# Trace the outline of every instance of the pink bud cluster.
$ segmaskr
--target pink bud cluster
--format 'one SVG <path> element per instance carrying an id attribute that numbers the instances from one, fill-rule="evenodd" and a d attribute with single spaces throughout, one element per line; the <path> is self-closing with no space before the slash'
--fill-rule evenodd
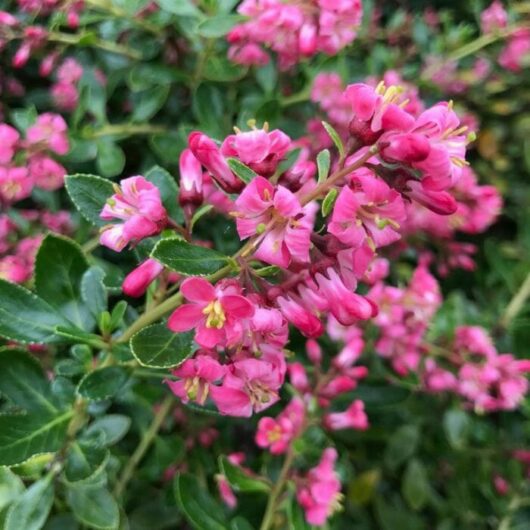
<path id="1" fill-rule="evenodd" d="M 84 7 L 84 0 L 17 0 L 19 6 L 21 10 L 35 16 L 47 16 L 59 10 L 65 11 L 68 26 L 73 29 L 77 28 L 79 24 L 79 17 Z"/>
<path id="2" fill-rule="evenodd" d="M 65 155 L 69 149 L 66 124 L 61 116 L 51 113 L 44 113 L 37 117 L 36 122 L 28 128 L 24 139 L 16 129 L 5 123 L 0 123 L 0 203 L 9 204 L 29 197 L 34 187 L 49 190 L 55 190 L 62 187 L 66 171 L 63 166 L 54 159 L 52 155 Z"/>
<path id="3" fill-rule="evenodd" d="M 77 85 L 83 74 L 83 68 L 74 58 L 66 58 L 58 68 L 56 73 L 57 81 L 51 86 L 51 96 L 57 108 L 63 111 L 74 111 L 77 105 L 79 97 L 79 93 Z M 41 75 L 48 69 L 48 64 L 41 63 Z"/>
<path id="4" fill-rule="evenodd" d="M 330 55 L 334 55 L 353 41 L 362 17 L 362 0 L 244 0 L 238 8 L 238 12 L 249 20 L 235 26 L 227 36 L 230 47 L 228 53 L 229 58 L 236 63 L 247 65 L 266 65 L 270 59 L 264 48 L 269 48 L 278 55 L 280 69 L 285 70 L 300 62 L 302 58 L 312 56 L 320 52 Z"/>

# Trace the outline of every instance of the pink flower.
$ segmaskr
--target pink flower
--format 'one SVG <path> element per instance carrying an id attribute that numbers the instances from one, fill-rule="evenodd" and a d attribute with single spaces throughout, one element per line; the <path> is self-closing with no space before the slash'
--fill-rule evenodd
<path id="1" fill-rule="evenodd" d="M 504 496 L 508 494 L 510 490 L 510 484 L 505 478 L 498 474 L 495 474 L 493 478 L 493 483 L 495 490 L 500 496 Z"/>
<path id="2" fill-rule="evenodd" d="M 219 474 L 215 476 L 217 485 L 220 496 L 222 500 L 228 508 L 233 509 L 237 506 L 237 499 L 232 489 L 232 488 L 225 475 Z"/>
<path id="3" fill-rule="evenodd" d="M 293 298 L 279 297 L 276 301 L 284 317 L 291 323 L 305 336 L 309 338 L 315 338 L 320 336 L 324 331 L 324 326 L 319 318 L 300 303 Z"/>
<path id="4" fill-rule="evenodd" d="M 161 274 L 164 269 L 163 265 L 150 257 L 128 274 L 123 281 L 122 288 L 124 294 L 131 297 L 139 297 L 145 294 L 146 291 L 150 284 Z"/>
<path id="5" fill-rule="evenodd" d="M 306 521 L 310 524 L 315 525 L 323 525 L 330 516 L 338 509 L 340 497 L 340 491 L 341 485 L 337 474 L 334 469 L 334 465 L 337 458 L 337 451 L 331 447 L 324 450 L 320 463 L 314 468 L 309 471 L 303 483 L 298 487 L 297 494 L 297 500 L 305 512 Z"/>
<path id="6" fill-rule="evenodd" d="M 278 392 L 283 382 L 285 373 L 285 367 L 268 361 L 249 358 L 241 361 L 237 361 L 232 364 L 223 381 L 223 385 L 210 388 L 212 399 L 222 414 L 233 416 L 250 417 L 253 411 L 259 412 L 271 406 L 279 400 Z"/>
<path id="7" fill-rule="evenodd" d="M 0 123 L 0 164 L 8 164 L 12 159 L 15 152 L 16 146 L 20 138 L 18 131 L 12 127 L 3 123 Z"/>
<path id="8" fill-rule="evenodd" d="M 32 267 L 22 258 L 18 256 L 6 256 L 0 259 L 0 278 L 13 283 L 24 283 L 30 279 L 32 275 Z"/>
<path id="9" fill-rule="evenodd" d="M 236 134 L 228 136 L 223 142 L 221 149 L 221 153 L 226 157 L 236 157 L 258 174 L 267 177 L 272 176 L 290 148 L 291 148 L 291 140 L 286 134 L 279 130 L 274 130 L 269 133 L 266 127 L 262 129 L 256 129 L 246 132 L 242 132 L 238 131 Z"/>
<path id="10" fill-rule="evenodd" d="M 508 15 L 502 4 L 499 0 L 494 0 L 489 7 L 482 12 L 480 19 L 482 32 L 486 34 L 506 27 L 508 22 Z"/>
<path id="11" fill-rule="evenodd" d="M 300 398 L 294 398 L 291 402 L 277 418 L 265 417 L 260 419 L 255 439 L 257 445 L 262 448 L 269 448 L 270 453 L 275 455 L 282 454 L 286 451 L 291 443 L 299 434 L 305 418 L 305 408 L 303 402 Z"/>
<path id="12" fill-rule="evenodd" d="M 116 193 L 108 199 L 100 215 L 103 220 L 109 221 L 119 219 L 125 221 L 120 224 L 111 225 L 103 229 L 100 239 L 101 244 L 119 252 L 128 244 L 137 242 L 147 237 L 155 235 L 161 232 L 167 223 L 167 214 L 162 202 L 158 188 L 141 176 L 135 176 L 120 181 L 120 187 L 116 187 Z"/>
<path id="13" fill-rule="evenodd" d="M 26 135 L 29 144 L 39 146 L 45 149 L 49 149 L 59 155 L 65 155 L 69 149 L 69 142 L 66 134 L 67 126 L 64 120 L 60 115 L 51 113 L 44 113 L 38 117 L 35 124 L 28 128 Z"/>
<path id="14" fill-rule="evenodd" d="M 183 402 L 194 401 L 201 405 L 203 405 L 215 383 L 221 381 L 226 373 L 226 367 L 223 366 L 211 356 L 202 354 L 198 354 L 192 359 L 188 359 L 172 372 L 173 376 L 178 377 L 179 381 L 167 381 L 167 383 L 173 393 L 179 397 Z"/>
<path id="15" fill-rule="evenodd" d="M 236 218 L 237 231 L 242 240 L 259 234 L 264 234 L 255 254 L 256 258 L 271 264 L 286 268 L 290 265 L 292 259 L 301 262 L 309 262 L 310 230 L 306 214 L 295 195 L 282 186 L 275 187 L 263 177 L 256 177 L 245 189 L 235 202 L 236 210 L 233 214 Z"/>
<path id="16" fill-rule="evenodd" d="M 520 72 L 527 57 L 530 53 L 530 31 L 526 28 L 522 28 L 510 35 L 506 46 L 499 55 L 499 64 L 504 68 L 513 72 Z"/>
<path id="17" fill-rule="evenodd" d="M 203 201 L 203 173 L 201 164 L 194 156 L 190 149 L 184 149 L 181 154 L 179 161 L 180 179 L 179 202 L 181 206 L 194 205 L 200 205 Z"/>
<path id="18" fill-rule="evenodd" d="M 318 273 L 315 278 L 319 288 L 319 293 L 328 301 L 331 313 L 342 325 L 350 325 L 361 319 L 363 320 L 374 317 L 377 313 L 377 306 L 367 298 L 352 292 L 352 290 L 347 288 L 335 270 L 331 267 L 326 270 L 326 275 Z M 336 302 L 340 299 L 340 303 Z"/>
<path id="19" fill-rule="evenodd" d="M 65 168 L 54 160 L 46 156 L 35 155 L 29 159 L 28 167 L 29 173 L 36 186 L 43 189 L 53 191 L 62 187 L 64 182 L 64 176 L 67 174 Z"/>
<path id="20" fill-rule="evenodd" d="M 369 426 L 368 418 L 364 410 L 364 402 L 360 400 L 355 400 L 347 409 L 347 410 L 341 413 L 328 413 L 324 418 L 324 424 L 328 429 L 335 430 L 345 429 L 366 430 Z"/>
<path id="21" fill-rule="evenodd" d="M 60 82 L 70 84 L 74 84 L 78 82 L 81 78 L 83 74 L 83 69 L 79 62 L 72 57 L 65 59 L 57 71 L 57 78 Z"/>
<path id="22" fill-rule="evenodd" d="M 33 182 L 28 174 L 28 170 L 23 167 L 4 167 L 0 166 L 0 200 L 3 200 L 7 202 L 14 202 L 26 198 L 30 195 L 33 188 Z"/>
<path id="23" fill-rule="evenodd" d="M 181 292 L 186 300 L 191 302 L 178 307 L 169 318 L 168 327 L 176 333 L 196 329 L 195 339 L 198 344 L 205 348 L 212 348 L 218 345 L 224 346 L 233 345 L 241 341 L 243 331 L 242 320 L 252 317 L 255 308 L 248 300 L 241 295 L 241 288 L 236 284 L 229 281 L 219 282 L 215 287 L 205 280 L 198 277 L 185 279 L 181 286 Z"/>
<path id="24" fill-rule="evenodd" d="M 64 82 L 60 82 L 53 85 L 51 91 L 52 98 L 57 108 L 66 111 L 74 111 L 78 103 L 79 95 L 77 87 L 72 84 Z"/>
<path id="25" fill-rule="evenodd" d="M 237 193 L 245 186 L 244 182 L 234 175 L 228 165 L 219 148 L 214 141 L 204 134 L 200 132 L 192 132 L 188 138 L 188 146 L 195 157 L 209 172 L 218 185 L 227 193 Z"/>
<path id="26" fill-rule="evenodd" d="M 343 187 L 335 204 L 332 217 L 327 230 L 347 246 L 359 247 L 366 243 L 373 248 L 377 248 L 388 245 L 396 241 L 401 237 L 399 231 L 400 224 L 405 218 L 405 210 L 402 198 L 399 193 L 392 189 L 382 180 L 370 173 L 356 175 L 353 181 L 354 190 L 347 186 Z"/>

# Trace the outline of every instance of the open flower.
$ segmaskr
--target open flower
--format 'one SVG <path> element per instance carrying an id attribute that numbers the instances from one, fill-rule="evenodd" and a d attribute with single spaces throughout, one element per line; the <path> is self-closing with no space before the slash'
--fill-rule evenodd
<path id="1" fill-rule="evenodd" d="M 215 287 L 205 280 L 198 277 L 193 277 L 185 280 L 181 286 L 181 293 L 190 303 L 184 304 L 176 309 L 169 318 L 168 327 L 176 333 L 196 329 L 195 340 L 199 345 L 205 348 L 213 348 L 217 346 L 233 345 L 242 339 L 243 329 L 242 320 L 252 317 L 255 308 L 246 298 L 241 295 L 241 289 L 231 282 L 219 282 Z"/>
<path id="2" fill-rule="evenodd" d="M 300 262 L 309 262 L 310 235 L 311 231 L 306 213 L 295 195 L 283 186 L 274 187 L 269 181 L 262 177 L 256 177 L 245 189 L 236 201 L 236 211 L 232 213 L 236 218 L 237 231 L 242 240 L 255 235 L 264 234 L 255 253 L 255 257 L 270 264 L 287 268 L 293 259 Z"/>

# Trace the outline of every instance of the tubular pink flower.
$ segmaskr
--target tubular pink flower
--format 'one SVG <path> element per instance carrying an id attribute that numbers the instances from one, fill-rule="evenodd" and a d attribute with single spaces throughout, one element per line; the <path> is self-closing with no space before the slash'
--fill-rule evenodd
<path id="1" fill-rule="evenodd" d="M 318 317 L 292 298 L 279 297 L 276 301 L 280 310 L 286 319 L 291 323 L 305 336 L 309 338 L 318 338 L 324 331 L 324 327 L 321 321 Z"/>
<path id="2" fill-rule="evenodd" d="M 182 207 L 191 204 L 197 206 L 203 202 L 203 173 L 201 164 L 194 156 L 190 149 L 184 149 L 181 154 L 179 159 L 180 179 L 179 202 Z"/>
<path id="3" fill-rule="evenodd" d="M 12 127 L 4 123 L 0 123 L 0 164 L 8 164 L 12 159 L 15 152 L 16 146 L 20 138 L 18 131 Z"/>
<path id="4" fill-rule="evenodd" d="M 122 288 L 124 294 L 131 297 L 138 297 L 143 296 L 151 283 L 161 274 L 164 269 L 163 265 L 150 257 L 128 274 L 123 281 Z"/>
<path id="5" fill-rule="evenodd" d="M 366 430 L 369 426 L 368 418 L 364 410 L 364 402 L 360 400 L 355 400 L 347 409 L 346 411 L 339 413 L 328 413 L 324 418 L 324 425 L 331 430 L 351 429 L 360 430 Z"/>

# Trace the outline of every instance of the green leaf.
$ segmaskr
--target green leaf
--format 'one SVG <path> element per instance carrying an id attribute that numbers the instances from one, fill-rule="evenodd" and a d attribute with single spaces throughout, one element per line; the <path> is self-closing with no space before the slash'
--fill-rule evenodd
<path id="1" fill-rule="evenodd" d="M 237 24 L 246 19 L 245 17 L 233 14 L 224 14 L 208 18 L 202 22 L 197 27 L 197 31 L 200 36 L 207 38 L 218 38 L 225 35 Z"/>
<path id="2" fill-rule="evenodd" d="M 85 433 L 88 437 L 99 432 L 103 432 L 103 442 L 104 446 L 110 446 L 115 444 L 121 440 L 125 436 L 129 429 L 131 424 L 131 419 L 127 416 L 119 414 L 110 414 L 97 419 L 86 429 Z"/>
<path id="3" fill-rule="evenodd" d="M 330 214 L 332 210 L 338 195 L 338 192 L 336 188 L 331 188 L 322 202 L 321 211 L 323 216 L 326 217 Z"/>
<path id="4" fill-rule="evenodd" d="M 38 115 L 38 113 L 34 105 L 28 106 L 30 107 L 19 109 L 15 109 L 10 112 L 10 117 L 13 123 L 21 132 L 25 132 L 28 128 L 36 122 Z"/>
<path id="5" fill-rule="evenodd" d="M 109 457 L 109 452 L 106 448 L 97 446 L 86 440 L 78 440 L 71 444 L 67 453 L 64 472 L 66 481 L 70 483 L 78 483 L 83 481 L 90 480 L 104 471 L 106 465 Z"/>
<path id="6" fill-rule="evenodd" d="M 105 344 L 102 340 L 100 336 L 75 328 L 63 326 L 57 326 L 55 329 L 57 336 L 64 338 L 66 342 L 70 342 L 90 345 L 96 348 L 104 348 Z"/>
<path id="7" fill-rule="evenodd" d="M 99 172 L 106 177 L 113 177 L 122 173 L 125 163 L 125 155 L 122 149 L 115 143 L 114 143 L 107 138 L 104 140 L 100 140 L 97 144 L 98 148 L 97 161 L 96 161 Z"/>
<path id="8" fill-rule="evenodd" d="M 131 100 L 133 111 L 131 117 L 132 122 L 140 123 L 148 121 L 161 109 L 166 102 L 169 94 L 170 86 L 168 85 L 157 85 L 131 95 Z"/>
<path id="9" fill-rule="evenodd" d="M 159 323 L 144 328 L 133 336 L 131 340 L 131 351 L 140 364 L 147 367 L 156 368 L 171 368 L 179 365 L 192 355 L 193 351 L 192 347 L 193 335 L 193 331 L 185 333 L 174 333 L 168 328 L 166 323 Z"/>
<path id="10" fill-rule="evenodd" d="M 159 189 L 163 204 L 170 218 L 178 223 L 183 222 L 183 214 L 181 209 L 178 204 L 179 189 L 173 176 L 167 171 L 159 166 L 154 166 L 145 174 L 145 178 L 153 184 Z"/>
<path id="11" fill-rule="evenodd" d="M 95 324 L 88 308 L 81 298 L 81 282 L 83 275 L 88 270 L 88 263 L 79 245 L 73 241 L 63 236 L 50 234 L 45 237 L 37 253 L 35 267 L 35 286 L 37 294 L 65 317 L 81 329 L 89 330 Z"/>
<path id="12" fill-rule="evenodd" d="M 250 523 L 245 519 L 241 516 L 236 516 L 230 523 L 230 530 L 254 530 L 254 529 Z"/>
<path id="13" fill-rule="evenodd" d="M 219 464 L 222 474 L 224 474 L 228 481 L 235 491 L 244 492 L 259 492 L 268 493 L 271 489 L 269 484 L 261 478 L 252 476 L 240 467 L 233 464 L 224 456 L 219 456 Z"/>
<path id="14" fill-rule="evenodd" d="M 123 386 L 129 378 L 128 372 L 123 368 L 116 366 L 109 366 L 92 371 L 86 375 L 80 382 L 77 389 L 77 393 L 84 398 L 95 401 L 107 399 L 116 394 Z"/>
<path id="15" fill-rule="evenodd" d="M 408 464 L 403 477 L 402 486 L 402 492 L 403 496 L 409 505 L 413 510 L 420 510 L 425 504 L 429 496 L 429 484 L 426 471 L 422 463 L 416 459 L 412 459 Z"/>
<path id="16" fill-rule="evenodd" d="M 214 209 L 215 208 L 211 205 L 207 204 L 200 207 L 194 213 L 190 222 L 190 230 L 193 230 L 194 227 L 197 222 L 204 216 Z"/>
<path id="17" fill-rule="evenodd" d="M 470 421 L 467 413 L 461 410 L 448 410 L 444 415 L 443 422 L 443 426 L 448 440 L 451 446 L 455 449 L 462 449 L 465 445 L 470 425 Z"/>
<path id="18" fill-rule="evenodd" d="M 210 81 L 223 82 L 232 82 L 241 79 L 246 75 L 248 68 L 231 62 L 227 57 L 213 55 L 208 57 L 204 71 L 204 78 Z"/>
<path id="19" fill-rule="evenodd" d="M 419 431 L 416 425 L 404 425 L 394 432 L 386 448 L 384 455 L 384 463 L 392 470 L 397 469 L 400 465 L 411 457 L 415 453 L 419 438 Z"/>
<path id="20" fill-rule="evenodd" d="M 223 515 L 223 511 L 221 507 L 210 495 L 203 485 L 201 485 L 196 477 L 190 474 L 180 474 L 176 476 L 174 483 L 174 491 L 177 503 L 189 523 L 197 530 L 226 530 L 227 526 L 227 522 Z"/>
<path id="21" fill-rule="evenodd" d="M 32 484 L 17 500 L 9 509 L 5 523 L 4 530 L 40 530 L 44 525 L 51 509 L 54 497 L 54 487 L 51 474 Z"/>
<path id="22" fill-rule="evenodd" d="M 227 158 L 227 162 L 230 168 L 243 182 L 248 183 L 258 176 L 254 171 L 236 158 Z"/>
<path id="23" fill-rule="evenodd" d="M 0 467 L 0 511 L 19 498 L 25 490 L 24 484 L 18 475 L 14 473 L 9 469 L 5 467 Z"/>
<path id="24" fill-rule="evenodd" d="M 23 463 L 34 455 L 57 451 L 64 443 L 67 428 L 69 421 L 72 416 L 72 411 L 68 411 L 59 416 L 51 417 L 40 414 L 14 415 L 0 415 L 0 465 L 13 465 Z"/>
<path id="25" fill-rule="evenodd" d="M 97 530 L 117 530 L 119 525 L 119 508 L 116 502 L 108 490 L 102 487 L 90 487 L 73 487 L 68 490 L 66 495 L 67 501 L 75 516 L 81 523 Z"/>
<path id="26" fill-rule="evenodd" d="M 173 238 L 162 240 L 156 245 L 151 254 L 151 257 L 157 260 L 170 269 L 181 274 L 203 276 L 213 274 L 217 272 L 229 263 L 228 257 L 214 250 L 208 248 L 192 245 L 184 241 Z"/>
<path id="27" fill-rule="evenodd" d="M 107 292 L 104 283 L 105 273 L 99 266 L 91 266 L 83 275 L 81 281 L 81 296 L 83 301 L 93 317 L 97 318 L 101 313 L 107 309 Z"/>
<path id="28" fill-rule="evenodd" d="M 106 202 L 115 192 L 112 182 L 103 178 L 93 175 L 83 174 L 67 175 L 65 181 L 66 189 L 73 203 L 84 218 L 96 226 L 103 226 L 108 223 L 100 218 L 100 214 Z"/>
<path id="29" fill-rule="evenodd" d="M 62 316 L 56 310 L 43 300 L 23 287 L 8 282 L 0 278 L 0 336 L 9 339 L 24 343 L 43 343 L 48 344 L 64 342 L 62 338 L 56 335 L 55 330 L 56 326 L 61 326 L 71 327 L 71 323 Z"/>
<path id="30" fill-rule="evenodd" d="M 318 177 L 318 182 L 319 184 L 323 182 L 327 179 L 329 173 L 330 165 L 330 153 L 328 149 L 325 149 L 318 153 L 317 157 Z"/>
<path id="31" fill-rule="evenodd" d="M 338 151 L 341 158 L 344 158 L 345 154 L 345 149 L 342 141 L 339 135 L 335 129 L 328 123 L 322 120 L 322 124 L 328 134 L 332 140 Z"/>
<path id="32" fill-rule="evenodd" d="M 0 393 L 9 398 L 13 403 L 29 412 L 47 415 L 55 415 L 59 409 L 51 393 L 50 384 L 39 362 L 29 354 L 23 351 L 6 348 L 0 350 Z"/>

